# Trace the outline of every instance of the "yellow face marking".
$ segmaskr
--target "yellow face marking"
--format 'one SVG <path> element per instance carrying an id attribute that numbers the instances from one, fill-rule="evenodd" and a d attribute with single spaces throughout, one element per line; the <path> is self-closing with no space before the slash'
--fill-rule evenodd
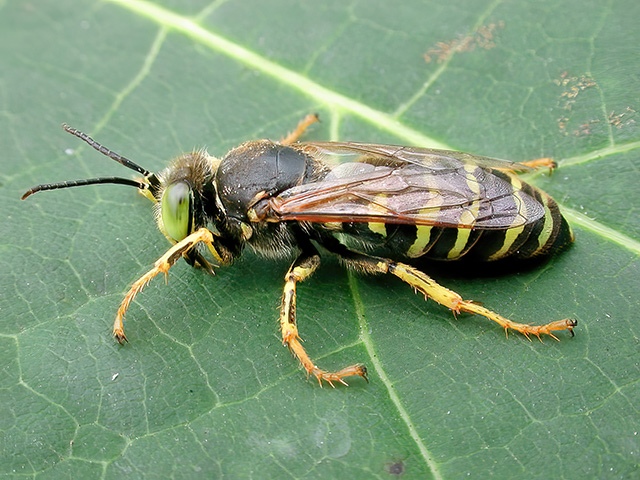
<path id="1" fill-rule="evenodd" d="M 139 193 L 150 200 L 155 203 L 157 203 L 157 199 L 155 197 L 148 188 L 146 189 L 139 189 L 138 192 Z"/>

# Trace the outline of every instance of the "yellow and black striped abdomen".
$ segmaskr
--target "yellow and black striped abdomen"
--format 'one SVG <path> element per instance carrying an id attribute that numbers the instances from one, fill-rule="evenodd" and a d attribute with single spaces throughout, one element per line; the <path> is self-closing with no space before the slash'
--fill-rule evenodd
<path id="1" fill-rule="evenodd" d="M 483 231 L 480 238 L 474 247 L 468 252 L 470 256 L 478 259 L 490 261 L 510 257 L 525 259 L 555 253 L 573 242 L 573 234 L 569 225 L 562 215 L 556 202 L 545 192 L 522 181 L 516 176 L 508 175 L 498 171 L 493 171 L 494 175 L 502 177 L 506 181 L 510 182 L 513 187 L 513 192 L 514 201 L 518 201 L 518 195 L 525 194 L 532 198 L 544 208 L 544 215 L 532 222 L 519 226 L 496 230 Z"/>
<path id="2" fill-rule="evenodd" d="M 495 215 L 512 215 L 517 209 L 528 220 L 517 222 L 515 215 L 513 225 L 503 225 L 498 228 L 476 227 L 465 221 L 459 221 L 466 227 L 439 226 L 437 221 L 432 225 L 420 225 L 374 222 L 335 223 L 331 228 L 334 233 L 340 233 L 343 242 L 354 246 L 412 259 L 423 258 L 437 260 L 448 260 L 469 259 L 477 261 L 492 261 L 507 258 L 525 259 L 553 254 L 573 242 L 573 234 L 568 224 L 561 214 L 557 204 L 548 194 L 522 181 L 518 177 L 495 170 L 490 170 L 491 175 L 500 178 L 506 190 L 501 196 Z M 478 210 L 472 203 L 468 209 Z M 532 210 L 536 212 L 533 218 Z"/>

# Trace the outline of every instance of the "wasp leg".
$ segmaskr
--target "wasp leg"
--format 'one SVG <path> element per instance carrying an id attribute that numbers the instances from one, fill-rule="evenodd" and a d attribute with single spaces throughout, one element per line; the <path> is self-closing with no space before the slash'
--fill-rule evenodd
<path id="1" fill-rule="evenodd" d="M 548 157 L 544 157 L 536 159 L 522 162 L 519 162 L 524 166 L 536 169 L 548 168 L 550 172 L 557 168 L 557 164 L 552 158 Z"/>
<path id="2" fill-rule="evenodd" d="M 160 273 L 164 273 L 166 282 L 168 271 L 182 255 L 186 254 L 191 248 L 199 242 L 205 243 L 216 259 L 225 264 L 229 261 L 222 258 L 213 245 L 214 240 L 213 233 L 205 228 L 201 228 L 173 246 L 161 257 L 155 262 L 154 267 L 135 282 L 133 284 L 119 307 L 113 326 L 113 334 L 120 344 L 122 344 L 127 341 L 124 331 L 124 316 L 131 303 L 135 297 L 154 277 Z"/>
<path id="3" fill-rule="evenodd" d="M 302 121 L 300 121 L 296 128 L 280 141 L 281 144 L 286 145 L 290 145 L 298 140 L 310 125 L 319 121 L 319 118 L 317 114 L 310 114 L 305 117 Z"/>
<path id="4" fill-rule="evenodd" d="M 315 248 L 312 254 L 302 254 L 292 265 L 285 277 L 285 283 L 280 316 L 280 321 L 283 343 L 300 362 L 307 372 L 307 376 L 313 374 L 322 386 L 323 379 L 333 387 L 333 381 L 348 385 L 342 378 L 347 376 L 358 375 L 368 381 L 366 367 L 360 364 L 353 365 L 336 372 L 329 372 L 319 369 L 309 357 L 302 345 L 297 327 L 296 316 L 296 286 L 297 282 L 306 280 L 318 267 L 320 263 L 320 257 Z"/>
<path id="5" fill-rule="evenodd" d="M 442 286 L 421 271 L 411 266 L 388 259 L 370 256 L 352 251 L 341 245 L 333 244 L 330 249 L 339 255 L 351 266 L 366 273 L 391 273 L 418 291 L 424 294 L 425 298 L 429 298 L 450 309 L 456 314 L 463 312 L 468 312 L 478 314 L 496 322 L 508 331 L 509 328 L 518 331 L 530 339 L 530 335 L 535 335 L 540 339 L 540 334 L 546 334 L 557 340 L 559 339 L 551 332 L 562 330 L 568 330 L 573 337 L 573 328 L 577 325 L 577 321 L 572 319 L 565 319 L 538 326 L 516 323 L 472 301 L 465 300 L 457 293 Z"/>
<path id="6" fill-rule="evenodd" d="M 377 265 L 378 270 L 382 273 L 391 273 L 410 285 L 415 289 L 424 294 L 427 298 L 431 298 L 440 304 L 450 309 L 456 314 L 462 312 L 468 312 L 481 315 L 500 324 L 507 332 L 509 328 L 518 331 L 530 339 L 530 335 L 535 335 L 540 339 L 540 334 L 549 334 L 553 339 L 559 340 L 552 332 L 567 329 L 573 337 L 573 328 L 577 325 L 577 321 L 570 319 L 561 320 L 538 326 L 516 323 L 472 301 L 465 300 L 458 294 L 440 285 L 424 273 L 406 264 L 396 263 L 386 259 L 379 259 Z"/>
<path id="7" fill-rule="evenodd" d="M 537 170 L 547 168 L 550 174 L 557 167 L 557 163 L 553 159 L 549 157 L 545 157 L 536 159 L 522 162 L 515 163 L 512 168 L 498 168 L 498 170 L 508 173 L 514 174 L 519 173 L 530 171 L 532 169 Z"/>

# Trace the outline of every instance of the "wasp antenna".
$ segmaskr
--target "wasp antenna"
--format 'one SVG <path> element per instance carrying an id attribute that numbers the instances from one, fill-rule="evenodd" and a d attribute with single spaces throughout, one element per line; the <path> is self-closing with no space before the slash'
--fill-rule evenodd
<path id="1" fill-rule="evenodd" d="M 134 186 L 142 190 L 146 189 L 148 185 L 131 179 L 116 177 L 103 177 L 99 178 L 85 179 L 68 181 L 52 184 L 45 184 L 34 186 L 22 195 L 21 199 L 24 200 L 31 195 L 40 191 L 68 188 L 79 186 L 110 183 L 111 184 L 120 184 Z"/>
<path id="2" fill-rule="evenodd" d="M 64 122 L 61 127 L 67 132 L 79 138 L 96 150 L 126 167 L 140 173 L 146 177 L 152 176 L 152 173 L 128 159 L 105 147 L 86 134 L 76 129 L 71 127 Z M 112 182 L 103 182 L 107 184 Z"/>

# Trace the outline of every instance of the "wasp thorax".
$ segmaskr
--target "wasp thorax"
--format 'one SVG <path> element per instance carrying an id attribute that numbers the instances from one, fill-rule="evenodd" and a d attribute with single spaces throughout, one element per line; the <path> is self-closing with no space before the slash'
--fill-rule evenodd
<path id="1" fill-rule="evenodd" d="M 193 193 L 189 184 L 185 181 L 179 181 L 171 184 L 164 190 L 161 201 L 161 218 L 164 229 L 169 236 L 175 241 L 179 241 L 186 237 L 190 232 L 192 226 L 193 210 Z"/>
<path id="2" fill-rule="evenodd" d="M 281 192 L 298 184 L 307 176 L 311 175 L 313 163 L 309 157 L 302 152 L 291 147 L 264 140 L 246 143 L 228 152 L 222 161 L 216 175 L 216 188 L 227 215 L 244 221 L 248 220 L 247 212 L 258 199 L 275 196 Z"/>

